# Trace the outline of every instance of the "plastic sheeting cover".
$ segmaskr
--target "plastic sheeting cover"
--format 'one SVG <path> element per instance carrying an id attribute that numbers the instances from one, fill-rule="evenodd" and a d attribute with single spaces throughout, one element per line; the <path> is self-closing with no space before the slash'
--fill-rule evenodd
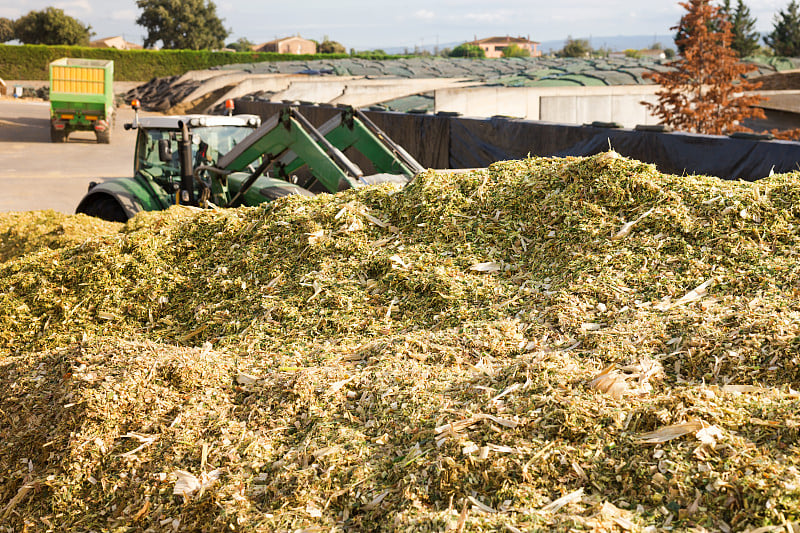
<path id="1" fill-rule="evenodd" d="M 726 179 L 753 180 L 768 176 L 771 171 L 779 173 L 797 170 L 800 162 L 800 143 L 785 141 L 760 141 L 684 133 L 660 133 L 553 124 L 549 123 L 495 118 L 487 120 L 475 119 L 454 119 L 450 128 L 450 165 L 454 168 L 467 168 L 484 166 L 498 160 L 523 158 L 528 155 L 549 156 L 585 156 L 607 151 L 610 146 L 620 154 L 655 165 L 663 172 L 711 175 Z"/>

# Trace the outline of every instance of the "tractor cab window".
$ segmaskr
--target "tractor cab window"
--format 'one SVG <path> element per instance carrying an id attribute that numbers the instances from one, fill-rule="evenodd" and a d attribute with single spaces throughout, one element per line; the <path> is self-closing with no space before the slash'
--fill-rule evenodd
<path id="1" fill-rule="evenodd" d="M 137 150 L 136 171 L 144 170 L 156 177 L 176 178 L 180 176 L 180 169 L 178 143 L 181 137 L 181 132 L 176 130 L 156 129 L 145 130 L 141 129 L 139 135 Z M 254 131 L 252 127 L 236 126 L 216 126 L 212 127 L 199 127 L 191 129 L 192 139 L 192 159 L 195 167 L 202 165 L 214 165 L 220 157 L 228 152 L 242 140 Z"/>

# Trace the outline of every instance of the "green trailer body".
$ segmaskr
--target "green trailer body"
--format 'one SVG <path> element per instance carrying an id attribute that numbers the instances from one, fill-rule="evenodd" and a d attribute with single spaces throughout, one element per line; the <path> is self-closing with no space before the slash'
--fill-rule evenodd
<path id="1" fill-rule="evenodd" d="M 61 58 L 50 63 L 51 141 L 56 142 L 65 142 L 70 134 L 75 131 L 93 131 L 99 143 L 110 143 L 114 108 L 113 77 L 113 61 L 70 58 Z"/>

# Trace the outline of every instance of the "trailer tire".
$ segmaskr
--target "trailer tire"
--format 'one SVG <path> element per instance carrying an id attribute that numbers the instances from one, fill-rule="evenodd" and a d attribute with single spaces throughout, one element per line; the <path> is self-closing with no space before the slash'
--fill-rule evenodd
<path id="1" fill-rule="evenodd" d="M 93 198 L 84 205 L 81 206 L 77 212 L 102 219 L 108 221 L 125 223 L 129 218 L 117 200 L 111 196 L 103 194 Z"/>
<path id="2" fill-rule="evenodd" d="M 64 130 L 59 130 L 55 128 L 55 127 L 51 125 L 50 130 L 50 134 L 51 142 L 58 143 L 62 143 L 66 142 L 68 137 L 68 133 Z"/>
<path id="3" fill-rule="evenodd" d="M 95 131 L 97 142 L 101 144 L 111 144 L 111 132 L 110 128 L 102 132 L 98 131 Z"/>

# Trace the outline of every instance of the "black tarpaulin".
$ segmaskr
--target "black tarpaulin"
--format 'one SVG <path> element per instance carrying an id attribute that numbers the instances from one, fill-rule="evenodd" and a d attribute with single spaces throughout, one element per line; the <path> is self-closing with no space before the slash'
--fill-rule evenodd
<path id="1" fill-rule="evenodd" d="M 800 142 L 755 140 L 684 133 L 666 133 L 559 124 L 499 118 L 485 119 L 452 118 L 450 128 L 450 168 L 484 167 L 497 160 L 524 158 L 528 155 L 543 156 L 587 156 L 613 149 L 624 156 L 654 164 L 663 172 L 681 174 L 703 174 L 729 179 L 753 180 L 768 176 L 771 171 L 782 173 L 800 169 Z"/>

